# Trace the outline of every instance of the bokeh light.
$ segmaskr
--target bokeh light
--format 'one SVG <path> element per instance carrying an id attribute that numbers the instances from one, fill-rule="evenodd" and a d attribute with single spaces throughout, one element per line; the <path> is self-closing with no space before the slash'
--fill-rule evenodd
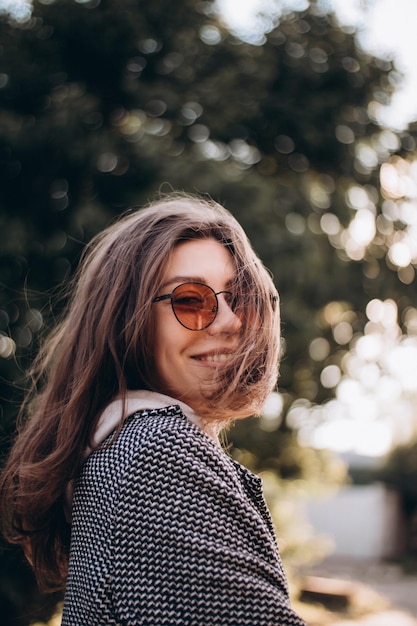
<path id="1" fill-rule="evenodd" d="M 351 451 L 362 454 L 373 455 L 385 454 L 394 446 L 408 441 L 417 435 L 417 310 L 409 306 L 403 316 L 407 334 L 403 334 L 399 325 L 397 304 L 391 299 L 384 300 L 374 299 L 369 301 L 366 310 L 368 321 L 361 335 L 353 335 L 350 323 L 342 321 L 347 312 L 341 303 L 333 302 L 326 306 L 323 312 L 323 320 L 331 326 L 336 337 L 338 332 L 350 347 L 341 360 L 340 365 L 332 364 L 324 365 L 321 374 L 321 384 L 325 387 L 334 388 L 335 398 L 321 405 L 315 405 L 307 399 L 299 399 L 291 406 L 287 418 L 290 425 L 299 429 L 300 443 L 321 448 L 330 448 L 342 452 Z M 326 354 L 324 340 L 317 338 L 310 344 L 310 356 L 319 362 Z"/>

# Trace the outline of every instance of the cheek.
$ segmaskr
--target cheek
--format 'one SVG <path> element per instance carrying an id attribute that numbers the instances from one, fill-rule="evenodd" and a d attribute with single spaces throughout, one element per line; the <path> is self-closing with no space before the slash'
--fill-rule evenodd
<path id="1" fill-rule="evenodd" d="M 154 358 L 153 361 L 158 369 L 164 361 L 166 350 L 170 347 L 166 345 L 169 344 L 169 337 L 164 330 L 164 324 L 157 324 L 155 329 L 154 344 L 153 354 Z"/>
<path id="2" fill-rule="evenodd" d="M 174 372 L 175 368 L 173 364 L 170 360 L 170 351 L 166 346 L 164 347 L 163 341 L 160 340 L 155 342 L 155 348 L 153 362 L 153 369 L 152 376 L 154 385 L 156 390 L 162 393 L 167 393 L 167 390 L 171 388 L 173 378 L 175 374 Z"/>
<path id="3" fill-rule="evenodd" d="M 163 311 L 170 314 L 157 316 L 155 327 L 153 356 L 154 372 L 154 378 L 161 383 L 164 384 L 174 379 L 178 368 L 178 361 L 183 345 L 184 339 L 181 332 L 181 327 L 176 320 L 172 313 Z"/>

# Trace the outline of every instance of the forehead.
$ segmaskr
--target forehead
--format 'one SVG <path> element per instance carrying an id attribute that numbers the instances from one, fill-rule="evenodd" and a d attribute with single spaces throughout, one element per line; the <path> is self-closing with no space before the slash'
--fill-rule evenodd
<path id="1" fill-rule="evenodd" d="M 171 282 L 178 282 L 190 280 L 206 283 L 215 286 L 216 282 L 228 283 L 235 278 L 236 270 L 234 258 L 228 249 L 215 239 L 196 239 L 180 243 L 174 250 L 166 268 L 163 279 L 164 284 Z"/>

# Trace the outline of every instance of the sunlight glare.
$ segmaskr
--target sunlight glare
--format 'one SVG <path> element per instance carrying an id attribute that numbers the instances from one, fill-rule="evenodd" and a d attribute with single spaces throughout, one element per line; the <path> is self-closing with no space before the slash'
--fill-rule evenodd
<path id="1" fill-rule="evenodd" d="M 283 399 L 281 394 L 277 392 L 271 392 L 268 397 L 263 407 L 262 412 L 262 416 L 267 419 L 271 419 L 274 420 L 280 416 L 282 412 L 283 408 Z"/>
<path id="2" fill-rule="evenodd" d="M 389 426 L 383 423 L 377 422 L 369 423 L 359 423 L 349 419 L 342 419 L 337 421 L 325 423 L 316 428 L 312 438 L 312 442 L 315 447 L 323 449 L 331 449 L 341 453 L 346 452 L 353 451 L 357 453 L 372 456 L 379 456 L 388 452 L 392 443 L 392 437 Z"/>

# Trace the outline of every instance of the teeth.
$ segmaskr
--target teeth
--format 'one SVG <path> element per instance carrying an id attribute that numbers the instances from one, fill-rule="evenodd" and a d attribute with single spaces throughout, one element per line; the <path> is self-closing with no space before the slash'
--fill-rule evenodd
<path id="1" fill-rule="evenodd" d="M 200 360 L 208 362 L 224 362 L 231 358 L 231 354 L 225 353 L 220 353 L 218 354 L 208 355 L 204 355 L 198 358 L 200 359 Z"/>

